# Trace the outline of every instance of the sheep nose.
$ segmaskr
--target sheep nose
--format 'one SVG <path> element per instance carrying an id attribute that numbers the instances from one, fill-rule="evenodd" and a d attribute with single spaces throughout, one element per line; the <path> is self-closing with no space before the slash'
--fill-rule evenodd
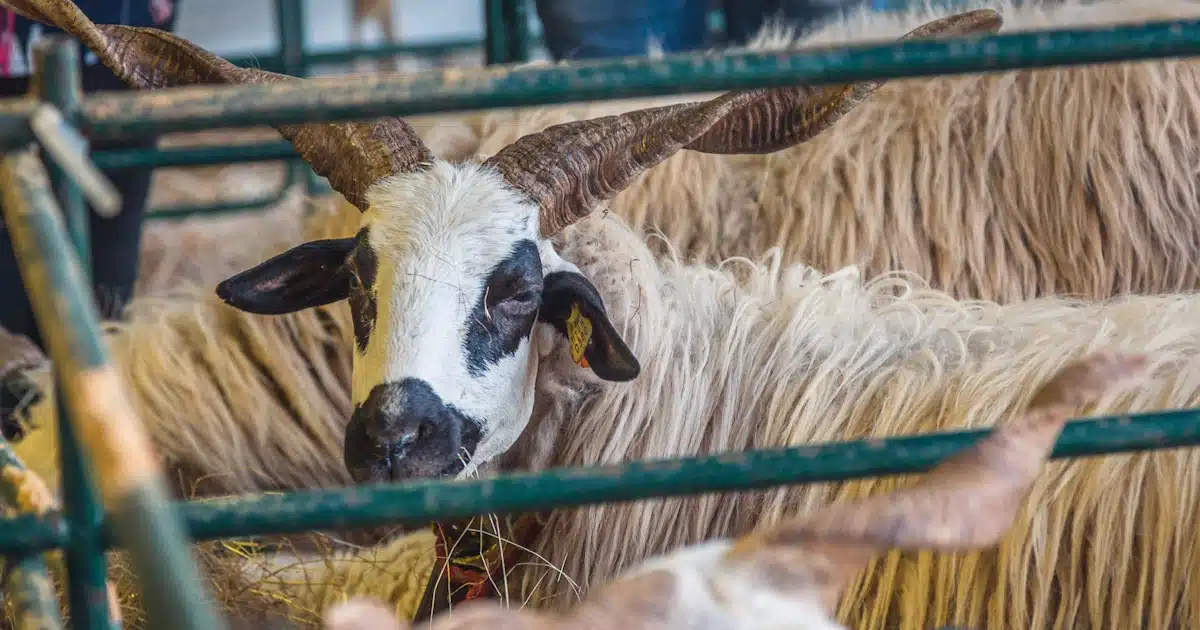
<path id="1" fill-rule="evenodd" d="M 347 431 L 344 456 L 347 467 L 358 481 L 399 480 L 440 476 L 457 461 L 462 440 L 463 416 L 445 404 L 428 383 L 419 379 L 408 378 L 401 381 L 381 384 L 374 387 L 364 402 L 356 408 Z"/>

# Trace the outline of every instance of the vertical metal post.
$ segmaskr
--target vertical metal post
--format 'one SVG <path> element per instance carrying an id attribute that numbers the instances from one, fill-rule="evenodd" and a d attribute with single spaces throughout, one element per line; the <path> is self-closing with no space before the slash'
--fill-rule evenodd
<path id="1" fill-rule="evenodd" d="M 505 23 L 504 19 L 506 0 L 484 0 L 484 9 L 485 27 L 484 42 L 485 64 L 490 65 L 504 63 L 506 59 L 507 48 Z"/>
<path id="2" fill-rule="evenodd" d="M 303 0 L 276 0 L 276 17 L 280 49 L 280 56 L 283 73 L 294 76 L 307 76 L 309 70 L 304 47 L 306 22 L 304 11 Z"/>
<path id="3" fill-rule="evenodd" d="M 97 309 L 70 245 L 43 165 L 32 150 L 16 150 L 0 156 L 0 202 L 22 276 L 56 374 L 63 385 L 70 420 L 107 504 L 111 507 L 113 528 L 119 543 L 126 549 L 139 581 L 150 627 L 177 630 L 220 630 L 224 626 L 216 616 L 189 549 L 182 521 L 171 506 L 151 440 L 128 398 L 126 384 L 110 360 Z M 102 588 L 81 609 L 90 621 L 106 599 Z M 70 529 L 73 534 L 81 523 L 74 521 Z M 72 627 L 84 625 L 72 618 Z"/>
<path id="4" fill-rule="evenodd" d="M 529 16 L 525 0 L 484 0 L 485 26 L 484 48 L 485 52 L 485 61 L 488 65 L 509 63 L 529 60 L 530 37 L 528 24 Z"/>
<path id="5" fill-rule="evenodd" d="M 278 34 L 281 71 L 285 74 L 298 77 L 304 77 L 311 73 L 304 44 L 306 33 L 306 18 L 303 0 L 276 0 L 276 22 Z M 285 163 L 288 172 L 281 190 L 281 196 L 286 195 L 291 181 L 302 174 L 306 189 L 310 195 L 320 189 L 320 177 L 316 175 L 308 164 L 300 160 L 293 160 Z"/>
<path id="6" fill-rule="evenodd" d="M 15 630 L 62 630 L 62 624 L 58 601 L 42 553 L 28 552 L 0 558 L 0 593 L 10 601 L 15 619 Z M 27 469 L 1 437 L 0 439 L 0 483 L 0 507 L 0 514 L 31 514 L 44 517 L 52 510 L 58 509 L 53 496 L 40 477 Z"/>
<path id="7" fill-rule="evenodd" d="M 530 39 L 528 5 L 525 0 L 504 0 L 503 19 L 506 32 L 506 63 L 519 62 L 524 62 L 529 60 Z"/>
<path id="8" fill-rule="evenodd" d="M 50 36 L 40 40 L 35 48 L 35 82 L 37 97 L 56 106 L 67 123 L 77 126 L 81 99 L 81 85 L 78 44 L 74 40 L 59 36 Z M 47 162 L 47 170 L 56 197 L 63 211 L 67 229 L 85 274 L 90 276 L 91 260 L 88 228 L 89 222 L 88 211 L 81 192 L 59 167 L 52 162 Z"/>
<path id="9" fill-rule="evenodd" d="M 59 379 L 56 386 L 60 460 L 65 515 L 72 524 L 70 538 L 64 551 L 68 575 L 67 588 L 71 626 L 80 630 L 112 628 L 112 612 L 108 609 L 106 555 L 101 539 L 102 507 L 68 416 L 63 383 Z M 35 76 L 37 95 L 60 109 L 66 121 L 73 124 L 78 118 L 81 86 L 78 45 L 75 40 L 61 36 L 49 36 L 40 41 L 35 50 Z M 78 188 L 63 171 L 51 162 L 47 164 L 48 175 L 85 279 L 90 279 L 90 249 L 88 239 L 88 209 Z M 49 337 L 43 323 L 39 320 L 43 338 Z"/>

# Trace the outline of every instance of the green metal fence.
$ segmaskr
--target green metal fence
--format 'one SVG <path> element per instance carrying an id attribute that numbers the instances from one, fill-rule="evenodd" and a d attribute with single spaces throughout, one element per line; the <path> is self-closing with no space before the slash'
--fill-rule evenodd
<path id="1" fill-rule="evenodd" d="M 485 21 L 484 39 L 468 39 L 402 44 L 388 43 L 372 46 L 356 46 L 309 51 L 304 42 L 308 22 L 303 0 L 274 0 L 274 14 L 278 43 L 277 51 L 230 57 L 231 62 L 295 76 L 309 76 L 312 68 L 323 65 L 351 63 L 356 60 L 411 55 L 421 58 L 435 57 L 466 50 L 482 50 L 485 62 L 490 65 L 528 60 L 539 38 L 529 30 L 528 0 L 485 0 L 481 3 Z M 285 160 L 284 179 L 276 190 L 245 200 L 152 209 L 146 214 L 149 220 L 177 219 L 265 209 L 279 202 L 296 183 L 303 181 L 309 194 L 329 191 L 328 186 L 300 159 L 285 141 L 242 145 L 159 149 L 125 149 L 95 152 L 93 159 L 101 169 L 180 167 L 246 162 L 261 162 Z"/>
<path id="2" fill-rule="evenodd" d="M 71 40 L 47 40 L 39 67 L 40 99 L 0 100 L 0 189 L 6 221 L 64 399 L 60 421 L 64 495 L 63 513 L 28 514 L 0 521 L 0 551 L 17 570 L 6 575 L 28 627 L 59 628 L 36 551 L 66 549 L 71 624 L 82 629 L 113 626 L 104 595 L 105 550 L 117 545 L 127 549 L 140 580 L 151 627 L 206 630 L 223 626 L 200 593 L 206 593 L 185 550 L 185 540 L 407 522 L 726 491 L 924 471 L 978 439 L 983 431 L 958 432 L 632 464 L 614 467 L 557 470 L 470 481 L 427 481 L 239 499 L 217 503 L 169 503 L 138 422 L 118 393 L 82 262 L 88 236 L 81 226 L 83 192 L 98 194 L 88 178 L 86 151 L 75 128 L 94 138 L 149 135 L 174 131 L 350 119 L 701 91 L 963 73 L 1200 54 L 1200 20 L 1130 26 L 869 45 L 790 53 L 607 60 L 543 69 L 428 72 L 415 77 L 365 77 L 318 79 L 299 85 L 189 87 L 148 93 L 78 95 Z M 1065 428 L 1053 454 L 1058 458 L 1200 445 L 1200 409 L 1074 421 Z M 67 122 L 54 128 L 32 124 L 50 103 Z M 0 465 L 14 465 L 8 451 L 0 447 Z M 65 158 L 61 146 L 73 146 L 75 152 Z"/>

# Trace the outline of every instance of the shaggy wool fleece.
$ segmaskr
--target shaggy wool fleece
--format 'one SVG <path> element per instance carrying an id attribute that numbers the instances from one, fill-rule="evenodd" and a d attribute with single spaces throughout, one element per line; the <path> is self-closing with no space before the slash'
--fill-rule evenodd
<path id="1" fill-rule="evenodd" d="M 1195 233 L 1191 228 L 1195 79 L 1190 61 L 1168 61 L 894 83 L 813 143 L 771 156 L 731 158 L 680 153 L 614 201 L 613 208 L 635 227 L 627 232 L 615 217 L 598 217 L 574 230 L 561 249 L 594 279 L 646 370 L 633 385 L 594 390 L 562 376 L 570 366 L 546 367 L 543 402 L 529 439 L 554 438 L 519 448 L 514 466 L 576 465 L 989 425 L 1003 421 L 1047 375 L 1075 356 L 1104 345 L 1155 353 L 1157 377 L 1149 388 L 1079 411 L 1079 415 L 1196 406 L 1200 382 L 1196 296 L 1166 295 L 1084 304 L 1058 299 L 1009 305 L 951 300 L 951 296 L 989 295 L 1003 302 L 1054 291 L 1106 297 L 1126 291 L 1160 292 L 1191 287 Z M 893 554 L 873 565 L 843 600 L 842 618 L 856 628 L 927 628 L 943 622 L 995 630 L 1032 628 L 1194 627 L 1200 620 L 1195 504 L 1200 463 L 1191 449 L 1053 464 L 1029 501 L 1045 509 L 1024 515 L 998 551 L 961 555 Z M 181 287 L 133 305 L 130 322 L 114 327 L 110 340 L 163 458 L 214 492 L 339 485 L 348 480 L 340 460 L 341 433 L 349 405 L 349 319 L 343 304 L 273 319 L 244 315 L 218 305 L 210 288 L 225 270 L 196 288 Z M 566 579 L 527 575 L 528 590 L 566 600 L 568 578 L 587 588 L 652 554 L 718 534 L 731 534 L 839 499 L 891 489 L 891 478 L 733 496 L 666 500 L 558 512 L 534 550 L 565 570 Z M 1003 10 L 1009 28 L 1106 20 L 1102 15 L 1173 17 L 1200 6 L 1180 0 Z M 248 267 L 302 239 L 351 234 L 356 216 L 338 207 L 307 225 L 251 230 L 253 248 L 214 239 Z M 722 270 L 680 266 L 667 243 L 679 246 L 679 260 L 781 248 L 755 264 L 735 261 Z M 650 224 L 667 232 L 661 267 L 640 239 Z M 979 150 L 978 158 L 930 151 L 936 140 Z M 908 276 L 876 276 L 895 267 L 926 276 L 949 297 Z M 494 117 L 491 142 L 522 132 Z M 458 144 L 463 154 L 495 151 L 482 140 Z M 926 15 L 894 22 L 896 35 Z M 564 110 L 542 110 L 541 126 Z M 1137 125 L 1112 124 L 1124 111 Z M 985 95 L 1021 96 L 999 104 Z"/>
<path id="2" fill-rule="evenodd" d="M 594 465 L 989 426 L 1007 421 L 1058 368 L 1085 353 L 1104 348 L 1151 352 L 1154 379 L 1130 395 L 1104 396 L 1097 404 L 1076 409 L 1075 416 L 1106 415 L 1200 406 L 1200 294 L 1133 296 L 1100 303 L 1048 298 L 1011 304 L 955 300 L 902 273 L 867 278 L 851 267 L 828 275 L 810 268 L 781 265 L 777 250 L 758 261 L 731 261 L 740 271 L 687 266 L 669 258 L 653 264 L 641 239 L 613 218 L 593 217 L 562 236 L 561 253 L 597 284 L 615 324 L 644 366 L 637 379 L 625 384 L 599 383 L 558 347 L 540 364 L 534 417 L 506 464 L 517 469 Z M 1034 487 L 1029 504 L 1039 508 L 1022 514 L 998 550 L 957 555 L 894 553 L 873 564 L 842 600 L 841 619 L 854 629 L 929 628 L 942 624 L 1003 630 L 1124 628 L 1135 618 L 1145 628 L 1191 627 L 1200 621 L 1196 511 L 1190 508 L 1200 497 L 1200 449 L 1187 449 L 1054 463 Z M 557 510 L 531 548 L 557 568 L 529 570 L 524 583 L 540 602 L 573 602 L 577 591 L 603 583 L 651 556 L 716 536 L 735 535 L 826 504 L 897 487 L 895 478 Z"/>
<path id="3" fill-rule="evenodd" d="M 712 262 L 781 247 L 785 263 L 804 263 L 829 272 L 856 263 L 868 277 L 897 269 L 915 273 L 954 296 L 1007 302 L 1046 294 L 1101 298 L 1127 293 L 1155 293 L 1200 289 L 1200 148 L 1200 61 L 1188 58 L 892 81 L 826 132 L 798 147 L 766 155 L 720 156 L 683 151 L 648 172 L 608 206 L 638 230 L 660 230 L 685 258 Z M 699 97 L 690 95 L 650 100 L 603 102 L 418 117 L 412 123 L 433 151 L 447 160 L 494 153 L 520 136 L 563 122 Z M 1044 5 L 977 0 L 970 5 L 994 7 L 1004 16 L 1006 31 L 1200 17 L 1199 0 L 1071 0 Z M 946 12 L 917 4 L 905 14 L 860 13 L 796 41 L 784 29 L 768 30 L 751 47 L 772 49 L 891 39 Z M 222 250 L 238 250 L 242 269 L 260 261 L 253 238 L 276 229 L 266 225 L 233 235 L 244 247 L 224 238 L 202 239 Z M 224 277 L 214 271 L 195 276 L 207 284 Z"/>

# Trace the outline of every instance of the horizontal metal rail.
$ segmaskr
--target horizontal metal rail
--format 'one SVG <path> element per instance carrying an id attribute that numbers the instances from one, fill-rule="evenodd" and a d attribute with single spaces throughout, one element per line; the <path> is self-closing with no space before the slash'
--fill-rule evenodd
<path id="1" fill-rule="evenodd" d="M 459 52 L 478 50 L 482 52 L 484 48 L 484 40 L 477 38 L 456 38 L 421 42 L 341 47 L 305 51 L 304 57 L 305 63 L 311 66 L 347 64 L 360 59 L 375 59 L 405 55 L 421 57 L 434 57 Z M 283 72 L 282 56 L 275 52 L 239 55 L 227 57 L 229 61 L 243 67 L 257 68 L 274 72 Z M 530 36 L 530 46 L 539 46 L 543 43 L 540 37 Z"/>
<path id="2" fill-rule="evenodd" d="M 220 624 L 200 600 L 188 596 L 203 590 L 195 567 L 187 557 L 180 524 L 195 540 L 391 523 L 424 524 L 430 520 L 732 491 L 925 471 L 986 435 L 987 430 L 920 435 L 587 468 L 563 469 L 469 481 L 435 480 L 168 504 L 136 417 L 122 400 L 99 330 L 43 172 L 27 147 L 32 138 L 29 120 L 37 103 L 24 98 L 0 102 L 5 209 L 40 325 L 52 331 L 50 353 L 68 394 L 72 425 L 80 431 L 89 461 L 112 471 L 97 476 L 113 509 L 97 526 L 58 516 L 0 520 L 0 553 L 21 553 L 66 546 L 86 535 L 93 549 L 127 546 L 141 574 L 152 619 L 172 628 L 217 628 Z M 93 140 L 196 130 L 352 119 L 800 84 L 821 84 L 1200 55 L 1200 20 L 818 49 L 785 53 L 750 53 L 595 61 L 560 67 L 433 71 L 414 76 L 335 77 L 271 86 L 203 86 L 148 93 L 100 93 L 83 98 L 73 118 Z M 1083 420 L 1067 425 L 1055 448 L 1055 458 L 1155 450 L 1200 445 L 1200 408 Z M 133 458 L 120 449 L 123 442 L 134 444 Z M 118 401 L 101 410 L 98 400 Z"/>
<path id="3" fill-rule="evenodd" d="M 412 75 L 398 74 L 319 78 L 273 85 L 195 86 L 155 92 L 97 93 L 84 98 L 80 124 L 91 138 L 141 137 L 181 131 L 344 120 L 559 103 L 804 84 L 820 84 L 1073 65 L 1200 55 L 1200 20 L 1141 25 L 1010 34 L 819 49 L 782 53 L 745 52 L 703 56 L 671 55 L 658 60 L 639 58 L 582 62 L 568 66 L 429 71 Z M 12 98 L 0 108 L 0 148 L 11 149 L 30 140 L 27 121 L 34 104 Z"/>
<path id="4" fill-rule="evenodd" d="M 519 512 L 592 504 L 754 489 L 923 472 L 986 436 L 992 430 L 984 429 L 844 442 L 598 467 L 562 469 L 465 481 L 439 480 L 256 496 L 176 503 L 191 538 L 199 540 L 344 527 L 364 527 L 386 524 L 414 524 L 493 513 Z M 1076 420 L 1066 425 L 1051 456 L 1055 459 L 1167 449 L 1200 445 L 1200 409 Z M 64 522 L 24 518 L 0 523 L 0 552 L 53 548 L 65 541 L 69 532 Z"/>
<path id="5" fill-rule="evenodd" d="M 97 167 L 106 171 L 112 170 L 209 165 L 294 159 L 299 157 L 292 144 L 285 141 L 267 142 L 217 146 L 187 147 L 174 147 L 155 149 L 130 149 L 93 152 L 92 159 Z"/>

